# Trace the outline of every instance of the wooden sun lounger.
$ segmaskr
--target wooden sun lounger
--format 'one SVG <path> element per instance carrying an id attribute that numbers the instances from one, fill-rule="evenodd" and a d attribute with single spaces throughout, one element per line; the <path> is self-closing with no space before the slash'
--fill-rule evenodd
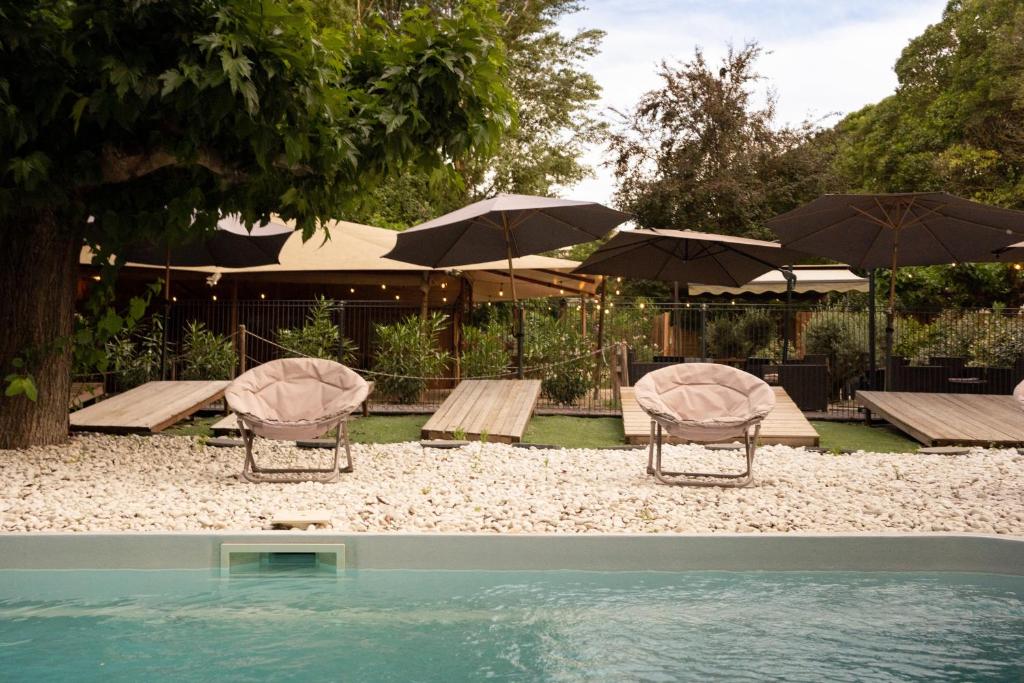
<path id="1" fill-rule="evenodd" d="M 485 432 L 490 442 L 517 443 L 521 441 L 527 424 L 539 399 L 541 388 L 541 380 L 463 380 L 455 389 L 422 428 L 421 439 L 453 439 L 458 431 L 464 432 L 466 439 L 479 440 Z"/>
<path id="2" fill-rule="evenodd" d="M 820 446 L 820 437 L 814 428 L 782 387 L 772 387 L 776 395 L 776 406 L 766 417 L 762 423 L 758 443 L 763 445 Z M 625 435 L 628 444 L 648 444 L 650 440 L 651 421 L 649 417 L 640 407 L 635 398 L 633 387 L 622 387 L 620 391 Z M 666 438 L 667 443 L 677 443 L 674 438 Z"/>
<path id="3" fill-rule="evenodd" d="M 928 447 L 956 445 L 971 446 L 1024 446 L 1024 415 L 1012 395 L 858 391 L 855 400 L 866 409 L 869 422 L 873 414 L 884 419 Z"/>
<path id="4" fill-rule="evenodd" d="M 123 433 L 128 432 L 143 432 L 156 433 L 190 416 L 199 410 L 222 398 L 229 381 L 153 381 L 71 413 L 69 426 L 73 430 Z"/>

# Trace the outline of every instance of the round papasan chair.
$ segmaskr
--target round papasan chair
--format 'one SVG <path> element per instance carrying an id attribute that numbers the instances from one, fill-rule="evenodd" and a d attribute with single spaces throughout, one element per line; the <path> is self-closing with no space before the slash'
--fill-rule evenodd
<path id="1" fill-rule="evenodd" d="M 241 477 L 249 482 L 290 482 L 308 480 L 326 482 L 338 480 L 341 472 L 352 472 L 353 464 L 347 429 L 347 417 L 368 397 L 369 384 L 354 371 L 335 361 L 312 358 L 287 358 L 272 361 L 252 368 L 235 379 L 226 389 L 225 396 L 228 406 L 236 415 L 246 449 L 246 457 Z M 307 440 L 317 438 L 336 428 L 333 465 L 329 468 L 262 468 L 257 465 L 253 453 L 255 436 L 277 440 Z M 344 442 L 347 464 L 345 468 L 339 468 L 340 445 Z"/>
<path id="2" fill-rule="evenodd" d="M 651 434 L 647 471 L 662 483 L 674 485 L 746 487 L 753 482 L 752 468 L 761 422 L 775 406 L 775 395 L 770 386 L 758 377 L 726 365 L 711 363 L 684 363 L 652 371 L 637 381 L 634 388 L 636 401 L 651 418 Z M 745 442 L 746 470 L 739 474 L 674 472 L 662 470 L 662 430 L 672 436 L 688 442 L 707 443 L 741 437 Z"/>

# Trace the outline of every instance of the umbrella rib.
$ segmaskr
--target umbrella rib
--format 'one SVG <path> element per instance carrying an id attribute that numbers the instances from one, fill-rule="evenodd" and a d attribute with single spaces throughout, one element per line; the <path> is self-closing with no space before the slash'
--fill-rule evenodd
<path id="1" fill-rule="evenodd" d="M 913 215 L 917 222 L 910 225 L 918 224 L 931 235 L 935 241 L 947 254 L 951 260 L 951 263 L 955 263 L 958 260 L 956 256 L 945 244 L 926 222 L 923 221 L 924 216 L 919 217 L 915 214 Z"/>
<path id="2" fill-rule="evenodd" d="M 467 221 L 465 226 L 462 231 L 450 244 L 447 250 L 442 254 L 440 258 L 436 259 L 430 267 L 437 268 L 443 261 L 454 249 L 459 242 L 467 233 L 472 225 L 473 221 Z"/>
<path id="3" fill-rule="evenodd" d="M 565 225 L 566 226 L 575 231 L 583 234 L 587 237 L 587 241 L 591 241 L 596 238 L 594 235 L 571 223 L 549 213 L 543 209 L 535 209 L 534 212 L 545 216 Z"/>

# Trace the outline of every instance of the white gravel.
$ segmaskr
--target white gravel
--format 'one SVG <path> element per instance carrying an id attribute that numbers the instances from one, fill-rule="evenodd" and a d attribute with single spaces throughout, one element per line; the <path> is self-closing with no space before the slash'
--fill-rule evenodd
<path id="1" fill-rule="evenodd" d="M 334 531 L 543 532 L 575 533 L 598 532 L 960 531 L 1024 535 L 1024 458 L 1014 450 L 975 449 L 968 455 L 873 454 L 832 455 L 779 446 L 760 447 L 755 465 L 756 485 L 746 489 L 686 488 L 662 486 L 645 474 L 646 450 L 522 449 L 496 444 L 474 444 L 458 450 L 425 450 L 415 443 L 354 446 L 355 470 L 337 483 L 251 484 L 237 481 L 243 458 L 242 448 L 211 448 L 190 437 L 83 435 L 62 446 L 0 452 L 0 531 L 249 530 L 266 528 L 272 515 L 285 510 L 325 513 Z M 736 453 L 708 451 L 698 446 L 667 446 L 666 468 L 741 467 L 741 457 Z M 308 451 L 262 441 L 258 452 L 276 461 L 328 457 L 328 451 Z"/>

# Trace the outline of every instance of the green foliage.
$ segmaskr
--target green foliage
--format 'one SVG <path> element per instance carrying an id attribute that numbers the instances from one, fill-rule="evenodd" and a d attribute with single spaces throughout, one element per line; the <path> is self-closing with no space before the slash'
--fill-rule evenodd
<path id="1" fill-rule="evenodd" d="M 321 296 L 310 310 L 303 327 L 295 329 L 279 329 L 276 334 L 276 340 L 279 345 L 288 350 L 284 352 L 285 357 L 311 357 L 336 360 L 348 366 L 355 362 L 358 348 L 352 340 L 342 337 L 339 329 L 332 320 L 333 301 L 329 301 Z"/>
<path id="2" fill-rule="evenodd" d="M 604 345 L 608 346 L 617 342 L 625 342 L 634 352 L 638 361 L 650 361 L 657 349 L 652 341 L 653 327 L 652 317 L 656 312 L 648 299 L 637 298 L 628 306 L 621 305 L 609 307 L 605 317 Z"/>
<path id="3" fill-rule="evenodd" d="M 753 357 L 756 351 L 771 344 L 777 336 L 776 322 L 770 312 L 762 308 L 748 307 L 735 314 L 725 312 L 707 323 L 707 346 L 709 354 L 718 358 L 742 358 Z"/>
<path id="4" fill-rule="evenodd" d="M 375 391 L 399 403 L 415 403 L 429 384 L 429 378 L 439 377 L 447 367 L 452 357 L 440 348 L 440 336 L 447 326 L 447 316 L 434 311 L 425 321 L 416 316 L 411 316 L 400 322 L 389 324 L 378 324 L 374 326 L 376 341 L 374 371 L 387 374 L 374 375 Z"/>
<path id="5" fill-rule="evenodd" d="M 512 361 L 512 354 L 509 350 L 510 337 L 509 327 L 498 321 L 494 320 L 481 327 L 465 326 L 462 331 L 465 348 L 461 357 L 461 373 L 464 378 L 483 377 L 498 375 L 507 372 Z"/>
<path id="6" fill-rule="evenodd" d="M 1019 181 L 1024 171 L 1024 119 L 1018 114 L 1024 99 L 1024 6 L 1016 0 L 952 0 L 947 6 L 941 21 L 930 26 L 905 48 L 895 67 L 900 86 L 895 94 L 846 117 L 837 128 L 840 133 L 838 167 L 853 187 L 871 191 L 919 191 L 940 189 L 1007 207 L 1024 207 L 1024 185 Z"/>
<path id="7" fill-rule="evenodd" d="M 971 344 L 969 352 L 972 365 L 991 367 L 1012 367 L 1024 359 L 1024 325 L 1020 319 L 1007 317 L 1000 315 L 992 315 L 990 325 L 983 335 L 979 335 Z"/>
<path id="8" fill-rule="evenodd" d="M 593 362 L 589 357 L 578 358 L 589 353 L 591 349 L 587 339 L 583 336 L 578 326 L 571 322 L 546 315 L 529 317 L 524 353 L 526 366 L 533 367 L 545 366 L 536 373 L 542 381 L 542 394 L 562 405 L 572 405 L 594 387 Z"/>
<path id="9" fill-rule="evenodd" d="M 586 28 L 571 34 L 560 28 L 564 18 L 585 9 L 577 0 L 532 0 L 528 2 L 498 2 L 503 19 L 499 34 L 507 53 L 506 85 L 514 100 L 516 124 L 491 154 L 458 160 L 458 175 L 413 172 L 375 189 L 350 219 L 399 230 L 452 210 L 474 200 L 502 192 L 551 195 L 592 173 L 582 161 L 584 145 L 602 140 L 606 127 L 594 113 L 601 89 L 583 65 L 597 53 L 603 32 Z M 373 3 L 370 12 L 378 12 L 390 23 L 400 23 L 398 14 L 391 8 L 412 5 L 425 7 L 442 14 L 451 9 L 449 0 L 416 0 L 408 3 Z"/>
<path id="10" fill-rule="evenodd" d="M 322 220 L 348 213 L 385 181 L 410 170 L 453 175 L 455 165 L 493 154 L 516 114 L 507 86 L 502 18 L 489 0 L 466 0 L 442 13 L 413 8 L 391 23 L 300 0 L 141 2 L 70 0 L 63 2 L 2 2 L 0 26 L 0 219 L 25 231 L 42 230 L 42 215 L 55 222 L 63 239 L 77 248 L 84 240 L 96 250 L 96 264 L 105 264 L 131 241 L 179 242 L 213 229 L 220 215 L 236 212 L 250 226 L 274 213 L 291 220 L 310 238 Z M 93 339 L 75 338 L 75 346 L 101 348 L 125 326 L 98 310 Z M 26 393 L 27 363 L 12 390 Z M 14 327 L 14 340 L 33 339 L 32 333 Z M 13 359 L 0 356 L 0 367 L 7 369 Z M 46 349 L 26 349 L 24 354 L 44 355 Z"/>
<path id="11" fill-rule="evenodd" d="M 137 325 L 134 329 L 120 332 L 107 342 L 106 348 L 110 366 L 117 378 L 118 387 L 122 390 L 138 386 L 146 382 L 160 379 L 161 367 L 161 347 L 163 343 L 163 321 L 161 316 L 153 316 L 145 323 Z M 172 360 L 173 355 L 169 345 L 163 350 L 168 363 Z"/>
<path id="12" fill-rule="evenodd" d="M 762 225 L 765 219 L 787 210 L 832 188 L 835 182 L 830 171 L 831 135 L 820 133 L 809 123 L 800 128 L 779 127 L 774 120 L 774 100 L 771 94 L 762 108 L 755 105 L 755 84 L 761 78 L 753 66 L 764 51 L 754 42 L 737 49 L 730 48 L 719 69 L 710 67 L 699 48 L 691 61 L 675 68 L 664 61 L 659 67 L 662 88 L 644 94 L 633 110 L 623 117 L 610 139 L 617 185 L 616 200 L 620 207 L 635 214 L 641 227 L 694 227 L 711 232 L 765 237 L 770 235 Z"/>
<path id="13" fill-rule="evenodd" d="M 832 397 L 837 397 L 845 383 L 861 374 L 867 369 L 867 330 L 865 316 L 853 314 L 847 311 L 826 311 L 814 312 L 804 329 L 804 346 L 806 354 L 822 354 L 828 356 Z"/>
<path id="14" fill-rule="evenodd" d="M 177 360 L 180 364 L 179 375 L 182 380 L 225 380 L 232 378 L 237 360 L 231 339 L 227 336 L 219 335 L 208 329 L 201 322 L 191 321 L 187 325 L 182 344 L 182 351 Z"/>

